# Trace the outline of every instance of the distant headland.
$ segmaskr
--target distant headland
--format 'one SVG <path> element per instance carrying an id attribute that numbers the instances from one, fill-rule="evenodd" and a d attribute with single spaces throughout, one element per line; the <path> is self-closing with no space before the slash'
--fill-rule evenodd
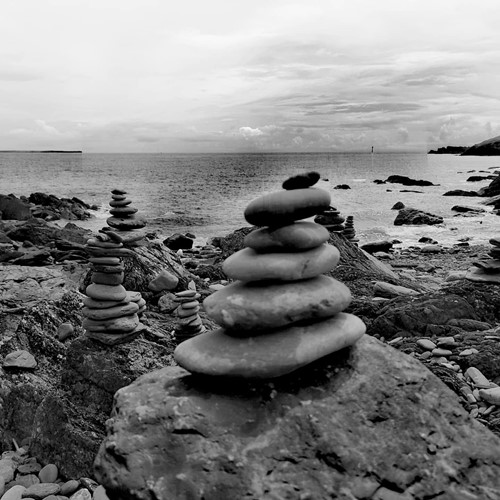
<path id="1" fill-rule="evenodd" d="M 500 135 L 468 147 L 458 146 L 448 146 L 439 148 L 436 150 L 430 150 L 427 154 L 457 154 L 463 156 L 500 156 Z"/>
<path id="2" fill-rule="evenodd" d="M 66 154 L 70 153 L 75 154 L 75 153 L 79 154 L 83 154 L 81 150 L 0 150 L 0 153 L 51 153 Z"/>

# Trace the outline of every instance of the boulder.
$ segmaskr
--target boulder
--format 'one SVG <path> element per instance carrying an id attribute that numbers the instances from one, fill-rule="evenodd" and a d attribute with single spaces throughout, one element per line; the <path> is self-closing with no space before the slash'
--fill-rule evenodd
<path id="1" fill-rule="evenodd" d="M 346 190 L 351 189 L 349 185 L 345 184 L 339 184 L 341 185 L 336 185 L 333 189 L 339 190 L 338 189 Z"/>
<path id="2" fill-rule="evenodd" d="M 477 192 L 473 191 L 467 191 L 458 189 L 456 190 L 451 190 L 444 193 L 443 196 L 466 196 L 471 197 L 480 196 Z"/>
<path id="3" fill-rule="evenodd" d="M 399 210 L 405 208 L 405 206 L 401 201 L 397 201 L 391 208 L 393 210 Z"/>
<path id="4" fill-rule="evenodd" d="M 402 184 L 408 186 L 436 186 L 432 182 L 425 180 L 420 180 L 412 179 L 406 176 L 398 175 L 390 175 L 385 181 L 385 182 Z"/>
<path id="5" fill-rule="evenodd" d="M 417 361 L 366 335 L 353 348 L 340 351 L 290 375 L 268 382 L 247 382 L 196 377 L 179 368 L 166 368 L 148 374 L 117 392 L 107 437 L 101 446 L 95 462 L 96 479 L 105 487 L 110 498 L 126 498 L 130 500 L 185 498 L 212 500 L 244 498 L 250 499 L 279 498 L 324 500 L 334 498 L 375 498 L 440 498 L 447 500 L 462 498 L 482 498 L 483 491 L 498 491 L 500 468 L 500 439 L 469 416 L 454 393 Z"/>
<path id="6" fill-rule="evenodd" d="M 32 218 L 31 210 L 29 205 L 13 195 L 4 195 L 0 194 L 0 218 L 4 220 L 26 220 Z"/>
<path id="7" fill-rule="evenodd" d="M 443 218 L 417 209 L 411 208 L 400 209 L 393 225 L 434 225 L 443 223 Z"/>
<path id="8" fill-rule="evenodd" d="M 86 203 L 75 197 L 71 199 L 65 198 L 59 198 L 54 195 L 37 192 L 30 194 L 28 201 L 36 206 L 32 210 L 33 216 L 48 220 L 58 220 L 62 218 L 69 220 L 85 220 L 93 217 L 88 210 L 92 208 Z"/>
<path id="9" fill-rule="evenodd" d="M 489 185 L 478 190 L 478 194 L 481 196 L 489 197 L 493 197 L 499 195 L 500 195 L 500 174 L 493 179 Z M 500 146 L 500 141 L 499 144 Z"/>
<path id="10" fill-rule="evenodd" d="M 175 233 L 164 240 L 162 243 L 170 249 L 176 251 L 182 249 L 191 249 L 193 246 L 194 240 L 184 235 L 177 233 Z"/>

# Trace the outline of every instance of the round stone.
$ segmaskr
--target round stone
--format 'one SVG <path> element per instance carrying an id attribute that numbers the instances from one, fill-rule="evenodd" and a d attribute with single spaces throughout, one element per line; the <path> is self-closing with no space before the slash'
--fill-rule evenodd
<path id="1" fill-rule="evenodd" d="M 112 273 L 92 272 L 91 279 L 92 283 L 108 285 L 118 285 L 123 283 L 124 277 L 124 273 Z"/>
<path id="2" fill-rule="evenodd" d="M 139 323 L 139 319 L 137 314 L 133 314 L 131 315 L 103 320 L 93 320 L 86 318 L 83 320 L 82 325 L 86 330 L 96 332 L 129 332 L 135 329 Z"/>
<path id="3" fill-rule="evenodd" d="M 303 252 L 283 253 L 259 253 L 250 248 L 243 249 L 228 257 L 223 264 L 222 269 L 229 278 L 247 282 L 263 280 L 276 280 L 289 281 L 300 280 L 314 277 L 331 270 L 336 266 L 340 258 L 340 254 L 336 247 L 324 243 L 317 247 Z"/>
<path id="4" fill-rule="evenodd" d="M 143 232 L 135 230 L 127 231 L 122 230 L 118 233 L 122 240 L 125 245 L 130 245 L 130 244 L 144 239 L 146 236 Z"/>
<path id="5" fill-rule="evenodd" d="M 122 237 L 117 233 L 110 228 L 106 227 L 98 231 L 108 236 L 110 240 L 114 241 L 118 243 L 122 243 L 123 241 Z"/>
<path id="6" fill-rule="evenodd" d="M 124 217 L 126 218 L 131 215 L 135 214 L 138 210 L 139 209 L 129 206 L 125 206 L 123 207 L 116 207 L 109 210 L 109 211 L 113 216 L 120 217 Z"/>
<path id="7" fill-rule="evenodd" d="M 282 187 L 286 190 L 292 190 L 311 187 L 318 182 L 320 178 L 320 174 L 316 172 L 312 171 L 305 174 L 301 174 L 291 177 L 282 183 Z"/>
<path id="8" fill-rule="evenodd" d="M 332 318 L 306 325 L 295 325 L 254 337 L 240 338 L 231 336 L 223 329 L 200 335 L 179 344 L 174 353 L 174 357 L 178 364 L 190 372 L 204 375 L 252 378 L 274 378 L 290 373 L 318 359 L 355 343 L 365 333 L 365 325 L 359 318 L 350 314 L 340 313 Z"/>
<path id="9" fill-rule="evenodd" d="M 330 206 L 330 194 L 322 189 L 310 188 L 275 192 L 262 196 L 252 201 L 245 209 L 244 216 L 248 223 L 258 226 L 282 226 L 287 225 L 294 221 L 307 218 L 322 212 Z"/>
<path id="10" fill-rule="evenodd" d="M 100 308 L 92 309 L 85 307 L 82 310 L 83 316 L 92 320 L 98 321 L 127 316 L 137 313 L 139 309 L 139 305 L 135 302 L 129 302 L 129 303 L 109 308 Z"/>
<path id="11" fill-rule="evenodd" d="M 112 195 L 120 195 L 122 196 L 128 193 L 124 190 L 119 188 L 115 188 L 111 191 Z"/>
<path id="12" fill-rule="evenodd" d="M 331 277 L 321 275 L 314 278 L 300 281 L 279 283 L 246 283 L 237 281 L 216 292 L 205 299 L 203 303 L 206 313 L 217 323 L 224 328 L 239 331 L 256 331 L 280 327 L 304 320 L 330 317 L 343 310 L 348 306 L 351 300 L 351 295 L 349 290 L 345 285 Z"/>
<path id="13" fill-rule="evenodd" d="M 89 262 L 93 264 L 104 265 L 111 265 L 109 266 L 121 265 L 121 261 L 119 257 L 90 257 Z"/>
<path id="14" fill-rule="evenodd" d="M 128 301 L 137 302 L 141 301 L 142 297 L 142 296 L 141 292 L 135 291 L 127 291 L 127 298 L 130 300 Z"/>
<path id="15" fill-rule="evenodd" d="M 39 478 L 42 483 L 55 483 L 58 477 L 59 472 L 57 466 L 54 464 L 47 464 L 47 465 L 43 467 L 40 471 L 38 475 Z"/>
<path id="16" fill-rule="evenodd" d="M 246 236 L 244 240 L 244 245 L 253 249 L 259 252 L 292 252 L 306 250 L 316 247 L 329 240 L 329 233 L 323 226 L 310 222 L 301 221 L 289 225 L 278 227 L 266 227 L 253 231 Z"/>
<path id="17" fill-rule="evenodd" d="M 200 307 L 198 305 L 198 307 L 187 309 L 180 307 L 177 310 L 177 316 L 181 318 L 185 318 L 193 316 L 199 311 Z"/>
<path id="18" fill-rule="evenodd" d="M 109 202 L 109 205 L 112 207 L 121 207 L 130 205 L 132 202 L 132 201 L 127 199 L 124 199 L 120 200 L 113 200 Z"/>
<path id="19" fill-rule="evenodd" d="M 123 218 L 112 216 L 107 219 L 107 224 L 111 227 L 121 230 L 127 230 L 140 229 L 146 226 L 146 221 L 143 217 L 139 217 Z"/>
<path id="20" fill-rule="evenodd" d="M 127 296 L 127 292 L 125 288 L 121 285 L 112 285 L 92 284 L 86 287 L 86 295 L 93 299 L 98 300 L 123 301 Z"/>
<path id="21" fill-rule="evenodd" d="M 5 356 L 3 363 L 3 368 L 20 368 L 31 369 L 36 367 L 37 363 L 33 355 L 25 350 L 17 350 L 11 352 Z"/>
<path id="22" fill-rule="evenodd" d="M 36 500 L 41 500 L 45 498 L 50 495 L 57 495 L 60 491 L 60 485 L 53 483 L 38 483 L 40 484 L 35 484 L 26 489 L 23 493 L 23 498 L 32 498 Z"/>
<path id="23" fill-rule="evenodd" d="M 314 218 L 314 221 L 319 224 L 326 225 L 338 225 L 343 223 L 345 219 L 342 217 L 338 215 L 326 214 L 320 214 Z"/>

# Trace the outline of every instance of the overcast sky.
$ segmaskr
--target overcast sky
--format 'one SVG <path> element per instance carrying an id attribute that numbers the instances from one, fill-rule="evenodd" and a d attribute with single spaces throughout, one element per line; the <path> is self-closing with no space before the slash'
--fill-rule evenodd
<path id="1" fill-rule="evenodd" d="M 2 0 L 0 20 L 0 149 L 80 149 L 90 152 L 364 151 L 371 149 L 422 151 L 443 145 L 470 145 L 500 134 L 500 1 L 491 0 L 107 0 Z"/>

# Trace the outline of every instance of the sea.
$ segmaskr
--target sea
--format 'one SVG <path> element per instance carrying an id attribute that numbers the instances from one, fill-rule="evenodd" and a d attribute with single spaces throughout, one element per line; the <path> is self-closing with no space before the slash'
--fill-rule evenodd
<path id="1" fill-rule="evenodd" d="M 410 153 L 288 153 L 167 154 L 19 153 L 0 153 L 0 193 L 19 196 L 42 192 L 64 198 L 76 197 L 98 207 L 91 220 L 76 222 L 82 226 L 96 231 L 106 225 L 105 220 L 109 215 L 110 191 L 115 188 L 125 189 L 134 205 L 148 220 L 148 228 L 163 238 L 177 232 L 195 234 L 197 244 L 202 245 L 215 236 L 224 236 L 237 229 L 248 225 L 243 216 L 246 205 L 260 195 L 281 189 L 282 182 L 290 176 L 315 170 L 322 176 L 317 186 L 331 193 L 332 203 L 344 217 L 352 214 L 359 244 L 388 239 L 399 239 L 404 247 L 414 245 L 425 235 L 449 247 L 466 238 L 472 244 L 485 244 L 491 236 L 500 234 L 500 218 L 484 205 L 484 197 L 444 197 L 443 193 L 452 189 L 476 190 L 489 184 L 490 180 L 471 182 L 466 180 L 472 175 L 488 175 L 500 168 L 500 158 Z M 444 217 L 444 224 L 437 226 L 393 226 L 397 211 L 391 208 L 397 202 Z M 435 186 L 424 187 L 374 183 L 395 174 L 431 181 Z M 459 215 L 451 209 L 455 204 L 486 209 L 484 214 L 472 216 Z M 340 184 L 347 184 L 351 189 L 334 189 Z"/>

